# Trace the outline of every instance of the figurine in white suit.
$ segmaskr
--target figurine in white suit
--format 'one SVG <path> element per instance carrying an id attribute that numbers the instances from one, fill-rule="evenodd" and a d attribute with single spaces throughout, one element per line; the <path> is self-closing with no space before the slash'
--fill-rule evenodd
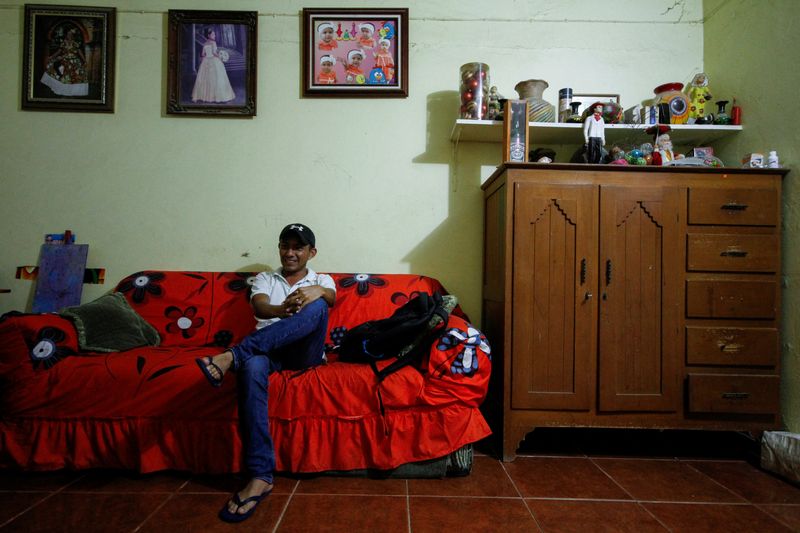
<path id="1" fill-rule="evenodd" d="M 584 122 L 583 130 L 586 150 L 586 155 L 587 163 L 597 164 L 601 162 L 602 158 L 602 149 L 605 144 L 604 127 L 604 121 L 602 117 L 603 104 L 598 102 L 593 105 L 593 114 L 588 116 Z"/>

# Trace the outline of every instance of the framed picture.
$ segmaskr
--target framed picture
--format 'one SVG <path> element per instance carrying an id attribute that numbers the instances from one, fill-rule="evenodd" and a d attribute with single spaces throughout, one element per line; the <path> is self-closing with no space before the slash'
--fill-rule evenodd
<path id="1" fill-rule="evenodd" d="M 311 97 L 408 97 L 408 9 L 340 9 L 303 9 L 303 28 L 301 41 L 303 62 L 303 95 Z"/>
<path id="2" fill-rule="evenodd" d="M 529 103 L 525 100 L 507 100 L 504 110 L 503 125 L 504 130 L 503 143 L 503 162 L 527 162 L 528 158 L 529 137 L 528 133 L 529 109 Z"/>
<path id="3" fill-rule="evenodd" d="M 49 110 L 107 112 L 114 112 L 114 82 L 116 9 L 110 8 L 25 4 L 24 24 L 22 108 L 29 110 Z"/>
<path id="4" fill-rule="evenodd" d="M 256 116 L 257 26 L 257 11 L 168 10 L 168 54 L 167 113 L 189 115 Z"/>

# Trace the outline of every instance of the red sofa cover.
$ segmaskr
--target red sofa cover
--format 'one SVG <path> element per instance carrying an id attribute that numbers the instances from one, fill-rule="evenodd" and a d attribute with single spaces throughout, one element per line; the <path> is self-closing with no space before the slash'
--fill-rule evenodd
<path id="1" fill-rule="evenodd" d="M 252 273 L 168 272 L 146 271 L 130 275 L 116 286 L 136 311 L 159 331 L 162 345 L 111 353 L 80 353 L 73 323 L 55 314 L 7 314 L 0 322 L 0 467 L 30 470 L 121 468 L 148 472 L 171 469 L 203 473 L 238 472 L 242 463 L 242 448 L 239 440 L 235 374 L 227 376 L 221 388 L 211 388 L 194 362 L 194 358 L 217 353 L 255 329 L 248 298 Z M 407 366 L 378 385 L 370 366 L 337 362 L 332 355 L 326 364 L 304 371 L 274 372 L 269 384 L 269 415 L 279 471 L 304 472 L 363 469 L 392 469 L 406 463 L 439 458 L 491 434 L 478 408 L 486 395 L 491 367 L 489 350 L 484 338 L 456 308 L 439 340 L 432 346 L 424 373 Z M 445 291 L 437 280 L 417 275 L 332 274 L 337 286 L 337 301 L 330 315 L 327 343 L 333 345 L 345 330 L 367 320 L 384 318 L 418 292 Z M 378 387 L 386 413 L 381 414 Z"/>

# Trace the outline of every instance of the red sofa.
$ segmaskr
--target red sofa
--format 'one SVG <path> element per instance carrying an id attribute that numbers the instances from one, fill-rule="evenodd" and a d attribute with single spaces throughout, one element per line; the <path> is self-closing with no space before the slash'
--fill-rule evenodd
<path id="1" fill-rule="evenodd" d="M 136 312 L 159 331 L 161 345 L 110 353 L 80 353 L 74 323 L 56 314 L 8 314 L 0 320 L 0 467 L 32 470 L 119 468 L 148 472 L 170 469 L 204 473 L 238 472 L 242 463 L 242 449 L 237 430 L 236 379 L 228 375 L 221 388 L 211 388 L 193 360 L 198 357 L 217 353 L 253 330 L 255 322 L 248 301 L 251 273 L 169 272 L 145 271 L 128 276 L 116 287 Z M 406 464 L 445 457 L 491 434 L 478 408 L 487 391 L 491 366 L 486 339 L 470 325 L 457 307 L 438 341 L 432 347 L 424 372 L 407 366 L 378 385 L 370 366 L 337 362 L 332 354 L 327 364 L 304 371 L 282 371 L 270 376 L 269 424 L 275 441 L 278 470 L 298 473 L 369 469 L 390 470 Z M 332 274 L 337 286 L 337 301 L 330 315 L 327 343 L 334 344 L 343 331 L 367 320 L 384 318 L 418 292 L 444 291 L 437 280 L 419 275 Z"/>

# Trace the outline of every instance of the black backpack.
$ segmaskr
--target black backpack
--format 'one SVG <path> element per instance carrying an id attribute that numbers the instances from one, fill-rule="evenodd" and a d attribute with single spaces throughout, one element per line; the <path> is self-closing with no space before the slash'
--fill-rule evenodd
<path id="1" fill-rule="evenodd" d="M 423 356 L 428 352 L 433 341 L 448 322 L 449 312 L 444 308 L 442 296 L 437 292 L 432 295 L 421 293 L 396 310 L 389 318 L 365 322 L 345 332 L 339 348 L 339 360 L 345 362 L 370 364 L 380 383 L 387 376 L 403 367 L 413 363 L 420 369 Z M 394 357 L 399 359 L 379 371 L 375 362 Z M 435 324 L 436 316 L 440 317 L 441 321 Z"/>

